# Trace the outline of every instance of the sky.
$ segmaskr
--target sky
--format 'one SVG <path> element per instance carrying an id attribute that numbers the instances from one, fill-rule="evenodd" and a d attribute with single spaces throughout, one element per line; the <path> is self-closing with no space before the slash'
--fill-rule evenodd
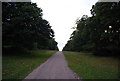
<path id="1" fill-rule="evenodd" d="M 47 20 L 50 24 L 55 33 L 55 39 L 58 43 L 58 47 L 60 51 L 61 51 L 67 42 L 69 40 L 70 36 L 74 30 L 75 29 L 71 29 L 71 28 L 76 26 L 75 22 L 76 22 L 77 19 L 80 18 L 84 15 L 86 15 L 91 16 L 90 11 L 92 9 L 92 5 L 93 5 L 99 0 L 30 0 L 34 3 L 37 3 L 38 7 L 42 9 L 43 11 L 43 18 Z"/>

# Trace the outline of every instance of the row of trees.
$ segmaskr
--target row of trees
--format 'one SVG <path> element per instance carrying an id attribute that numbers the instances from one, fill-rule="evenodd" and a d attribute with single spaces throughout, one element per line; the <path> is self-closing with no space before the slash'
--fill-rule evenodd
<path id="1" fill-rule="evenodd" d="M 48 21 L 42 18 L 43 15 L 42 10 L 42 9 L 37 7 L 36 3 L 26 2 L 22 3 L 18 2 L 3 2 L 2 5 L 2 42 L 3 40 L 2 45 L 3 49 L 7 48 L 11 48 L 26 49 L 49 49 L 58 50 L 57 46 L 57 42 L 54 39 L 54 32 L 51 28 L 51 27 Z"/>
<path id="2" fill-rule="evenodd" d="M 99 2 L 92 6 L 91 12 L 92 16 L 90 17 L 86 16 L 88 15 L 83 15 L 83 17 L 81 19 L 77 20 L 76 24 L 77 24 L 76 30 L 72 33 L 70 39 L 67 43 L 63 49 L 63 50 L 72 51 L 91 51 L 95 53 L 97 55 L 117 55 L 120 51 L 120 47 L 119 49 L 120 43 L 119 44 L 120 37 L 119 32 L 120 34 L 120 2 L 116 3 L 118 2 L 105 3 Z"/>

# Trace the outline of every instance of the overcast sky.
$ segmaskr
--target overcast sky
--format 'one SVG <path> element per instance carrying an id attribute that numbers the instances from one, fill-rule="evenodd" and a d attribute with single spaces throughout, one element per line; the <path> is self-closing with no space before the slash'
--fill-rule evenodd
<path id="1" fill-rule="evenodd" d="M 30 0 L 33 2 L 37 3 L 38 7 L 42 8 L 43 12 L 43 18 L 49 21 L 50 25 L 51 25 L 53 30 L 54 30 L 55 34 L 55 39 L 58 43 L 58 46 L 59 50 L 63 50 L 62 49 L 65 45 L 69 39 L 71 34 L 74 30 L 72 29 L 71 28 L 75 26 L 75 23 L 76 19 L 80 17 L 80 18 L 84 15 L 86 15 L 91 16 L 90 11 L 91 7 L 92 9 L 92 5 L 93 5 L 99 0 Z"/>

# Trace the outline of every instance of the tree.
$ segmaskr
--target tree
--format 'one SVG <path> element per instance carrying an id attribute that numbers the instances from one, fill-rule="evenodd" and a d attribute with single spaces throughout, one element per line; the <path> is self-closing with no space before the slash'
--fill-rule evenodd
<path id="1" fill-rule="evenodd" d="M 50 25 L 48 21 L 42 18 L 43 12 L 42 14 L 42 9 L 37 7 L 37 5 L 35 3 L 27 2 L 22 3 L 18 2 L 3 2 L 2 5 L 2 16 L 3 28 L 2 28 L 3 45 L 2 45 L 4 49 L 7 46 L 9 46 L 13 48 L 23 49 L 24 48 L 29 49 L 33 49 L 35 44 L 38 47 L 36 48 L 43 49 L 48 49 L 49 41 L 49 40 L 53 39 L 54 35 L 54 31 L 52 30 Z"/>
<path id="2" fill-rule="evenodd" d="M 59 44 L 55 41 L 54 37 L 53 39 L 50 39 L 49 42 L 49 49 L 52 50 L 58 50 L 57 44 Z"/>
<path id="3" fill-rule="evenodd" d="M 120 49 L 119 47 L 119 43 L 120 35 L 119 37 L 120 27 L 120 17 L 117 15 L 120 14 L 120 2 L 116 2 L 106 3 L 99 2 L 94 5 L 93 6 L 91 10 L 92 17 L 87 17 L 89 16 L 83 15 L 83 17 L 79 20 L 77 20 L 77 28 L 72 37 L 72 41 L 71 39 L 72 44 L 71 46 L 74 51 L 91 51 L 95 53 L 97 55 L 116 55 L 118 54 Z M 70 44 L 69 42 L 68 42 L 65 47 L 66 48 L 68 49 Z M 112 13 L 113 11 L 114 13 L 114 14 Z"/>
<path id="4" fill-rule="evenodd" d="M 97 31 L 99 31 L 99 35 L 98 38 L 100 38 L 96 40 L 98 41 L 96 44 L 97 48 L 96 50 L 97 54 L 100 53 L 101 55 L 101 51 L 107 54 L 107 53 L 110 54 L 110 53 L 113 54 L 117 53 L 118 51 L 119 46 L 118 48 L 119 34 L 118 35 L 119 30 L 119 26 L 120 26 L 117 21 L 119 21 L 120 19 L 120 17 L 116 15 L 119 14 L 120 14 L 119 10 L 120 8 L 120 2 L 118 3 L 96 3 L 96 4 L 92 9 L 92 13 L 95 13 L 92 15 L 96 15 L 94 17 L 94 19 L 99 20 L 99 23 Z M 111 13 L 114 12 L 114 14 Z"/>

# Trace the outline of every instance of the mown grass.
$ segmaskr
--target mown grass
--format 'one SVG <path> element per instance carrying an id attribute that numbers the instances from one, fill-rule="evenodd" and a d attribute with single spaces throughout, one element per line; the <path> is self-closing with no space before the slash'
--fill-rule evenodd
<path id="1" fill-rule="evenodd" d="M 23 55 L 24 54 L 17 56 L 3 56 L 2 61 L 2 78 L 5 79 L 22 79 L 24 78 L 31 72 L 41 64 L 46 61 L 49 57 L 55 53 L 57 51 L 42 50 L 38 50 L 36 51 L 32 51 L 28 53 Z"/>
<path id="2" fill-rule="evenodd" d="M 84 79 L 116 79 L 120 78 L 118 76 L 118 60 L 117 58 L 107 57 L 102 57 L 94 56 L 90 53 L 73 52 L 69 52 L 65 51 L 66 52 L 63 52 L 66 58 L 66 59 L 68 62 L 69 67 L 81 77 Z"/>

